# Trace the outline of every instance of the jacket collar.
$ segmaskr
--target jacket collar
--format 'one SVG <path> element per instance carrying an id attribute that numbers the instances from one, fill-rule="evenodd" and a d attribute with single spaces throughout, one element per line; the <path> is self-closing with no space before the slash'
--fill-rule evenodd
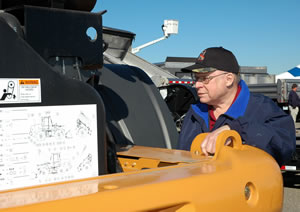
<path id="1" fill-rule="evenodd" d="M 235 101 L 226 112 L 225 115 L 226 115 L 235 119 L 236 119 L 244 114 L 246 110 L 250 96 L 250 92 L 246 84 L 243 80 L 240 80 L 239 86 L 240 85 L 241 86 L 241 90 L 238 96 Z M 200 116 L 205 122 L 208 127 L 209 125 L 208 104 L 199 103 L 191 106 L 194 117 L 197 119 L 197 116 Z"/>

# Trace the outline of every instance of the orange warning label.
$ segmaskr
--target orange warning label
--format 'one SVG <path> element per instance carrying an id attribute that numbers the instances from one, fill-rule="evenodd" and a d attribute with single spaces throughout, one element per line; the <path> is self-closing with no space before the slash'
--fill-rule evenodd
<path id="1" fill-rule="evenodd" d="M 19 80 L 19 84 L 28 85 L 38 85 L 39 84 L 39 80 Z"/>

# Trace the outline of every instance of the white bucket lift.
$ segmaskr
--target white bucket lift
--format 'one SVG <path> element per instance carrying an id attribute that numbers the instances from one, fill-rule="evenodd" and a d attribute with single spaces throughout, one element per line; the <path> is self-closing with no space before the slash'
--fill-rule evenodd
<path id="1" fill-rule="evenodd" d="M 164 33 L 164 36 L 158 39 L 154 40 L 142 45 L 132 49 L 131 52 L 134 54 L 140 51 L 141 49 L 154 44 L 158 42 L 168 38 L 170 35 L 174 34 L 178 34 L 178 21 L 176 20 L 164 20 L 164 24 L 162 25 L 162 29 Z"/>

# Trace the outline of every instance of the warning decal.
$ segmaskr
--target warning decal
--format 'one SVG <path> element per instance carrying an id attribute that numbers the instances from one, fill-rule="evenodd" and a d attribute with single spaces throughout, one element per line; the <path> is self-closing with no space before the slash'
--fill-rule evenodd
<path id="1" fill-rule="evenodd" d="M 1 78 L 0 81 L 0 104 L 4 104 L 23 103 L 40 103 L 41 101 L 41 92 L 40 79 L 13 79 Z"/>
<path id="2" fill-rule="evenodd" d="M 31 84 L 38 85 L 39 84 L 39 80 L 19 80 L 19 83 L 22 84 Z"/>

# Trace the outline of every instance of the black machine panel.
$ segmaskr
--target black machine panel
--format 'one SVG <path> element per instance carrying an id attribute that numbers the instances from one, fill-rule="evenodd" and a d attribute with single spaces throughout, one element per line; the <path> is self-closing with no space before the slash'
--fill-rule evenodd
<path id="1" fill-rule="evenodd" d="M 133 144 L 154 147 L 167 147 L 176 148 L 178 136 L 175 125 L 173 121 L 168 108 L 161 96 L 157 88 L 145 72 L 136 67 L 124 65 L 105 65 L 101 70 L 98 90 L 102 97 L 105 105 L 107 118 L 107 123 L 118 144 Z"/>
<path id="2" fill-rule="evenodd" d="M 46 7 L 58 8 L 85 11 L 91 11 L 93 8 L 96 2 L 96 0 L 0 0 L 0 9 L 5 9 L 15 7 L 21 7 L 24 5 L 28 5 Z"/>
<path id="3" fill-rule="evenodd" d="M 51 58 L 62 57 L 78 57 L 81 63 L 80 67 L 84 69 L 97 68 L 101 68 L 103 63 L 102 48 L 102 17 L 101 13 L 77 12 L 71 12 L 67 10 L 57 9 L 51 9 L 39 7 L 25 6 L 25 40 L 48 62 Z M 97 35 L 95 39 L 91 39 L 87 34 L 87 32 L 90 27 L 96 31 Z"/>

